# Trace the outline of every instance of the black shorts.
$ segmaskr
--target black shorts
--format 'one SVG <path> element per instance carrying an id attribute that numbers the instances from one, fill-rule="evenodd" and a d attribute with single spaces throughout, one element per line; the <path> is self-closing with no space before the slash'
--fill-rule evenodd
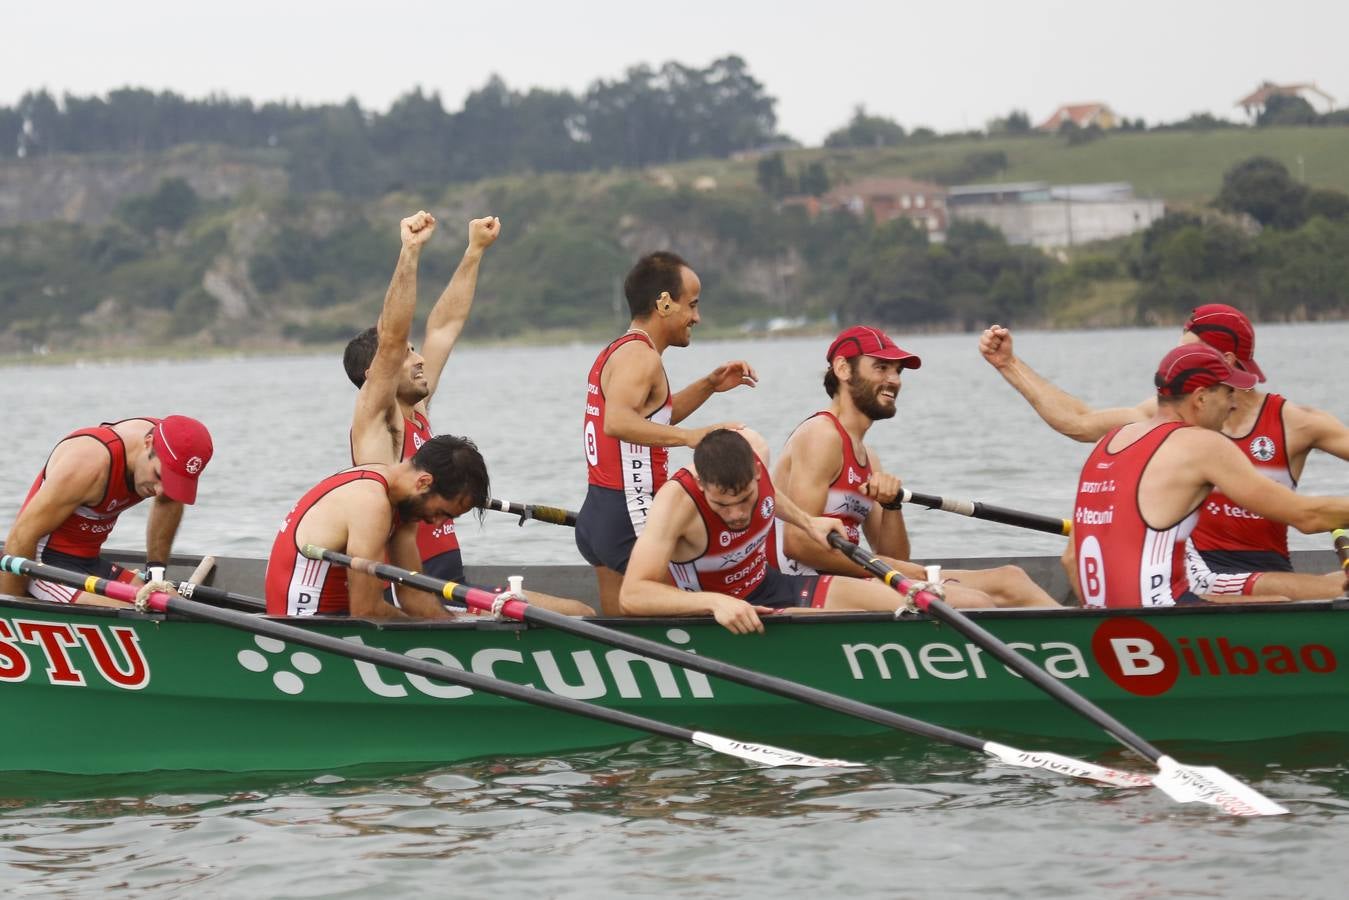
<path id="1" fill-rule="evenodd" d="M 1199 554 L 1213 572 L 1220 573 L 1293 572 L 1293 567 L 1289 558 L 1273 551 L 1199 550 Z"/>
<path id="2" fill-rule="evenodd" d="M 586 498 L 577 516 L 575 535 L 576 548 L 591 566 L 603 566 L 621 574 L 625 573 L 629 558 L 638 533 L 629 514 L 625 493 L 621 490 L 600 487 L 592 484 L 588 486 Z"/>
<path id="3" fill-rule="evenodd" d="M 460 583 L 465 582 L 465 573 L 461 549 L 451 549 L 422 561 L 422 573 L 438 579 Z"/>
<path id="4" fill-rule="evenodd" d="M 800 607 L 823 608 L 833 575 L 786 575 L 769 566 L 764 579 L 745 599 L 749 604 L 777 609 Z"/>

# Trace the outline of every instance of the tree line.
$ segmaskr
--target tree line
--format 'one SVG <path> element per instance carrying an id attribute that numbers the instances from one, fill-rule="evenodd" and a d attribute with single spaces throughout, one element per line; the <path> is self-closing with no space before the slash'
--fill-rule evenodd
<path id="1" fill-rule="evenodd" d="M 583 93 L 537 89 L 516 91 L 495 75 L 467 97 L 461 110 L 448 112 L 437 93 L 407 92 L 383 114 L 364 109 L 353 99 L 343 104 L 310 106 L 214 96 L 198 101 L 172 93 L 125 87 L 102 97 L 65 95 L 59 102 L 46 90 L 27 92 L 14 107 L 0 107 L 0 146 L 23 158 L 58 153 L 157 151 L 188 142 L 286 150 L 293 189 L 301 191 L 335 190 L 350 196 L 374 197 L 392 190 L 425 188 L 518 172 L 575 171 L 667 163 L 703 157 L 722 157 L 778 140 L 775 100 L 753 76 L 742 58 L 731 55 L 697 68 L 670 61 L 658 67 L 635 65 L 620 78 L 594 81 Z"/>

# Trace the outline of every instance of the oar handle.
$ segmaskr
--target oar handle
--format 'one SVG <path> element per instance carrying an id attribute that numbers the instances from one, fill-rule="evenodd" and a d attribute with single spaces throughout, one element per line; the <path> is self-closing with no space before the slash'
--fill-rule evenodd
<path id="1" fill-rule="evenodd" d="M 1146 741 L 1112 716 L 1066 686 L 1011 648 L 1004 642 L 935 595 L 925 590 L 913 591 L 913 582 L 834 531 L 829 536 L 830 543 L 864 568 L 901 593 L 911 597 L 920 609 L 948 624 L 1005 665 L 1065 705 L 1092 721 L 1113 737 L 1154 763 L 1164 755 L 1160 750 Z"/>
<path id="2" fill-rule="evenodd" d="M 577 512 L 558 507 L 518 503 L 492 498 L 485 503 L 485 508 L 519 516 L 519 523 L 522 527 L 527 518 L 567 527 L 575 527 L 577 519 Z"/>
<path id="3" fill-rule="evenodd" d="M 1071 531 L 1071 520 L 1046 516 L 975 501 L 920 493 L 903 489 L 900 496 L 884 507 L 897 510 L 904 502 L 980 519 L 1066 537 Z"/>

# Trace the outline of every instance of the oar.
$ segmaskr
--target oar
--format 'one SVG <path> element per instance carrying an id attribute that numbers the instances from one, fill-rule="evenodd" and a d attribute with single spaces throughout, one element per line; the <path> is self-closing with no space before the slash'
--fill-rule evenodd
<path id="1" fill-rule="evenodd" d="M 891 509 L 899 509 L 902 503 L 909 503 L 971 517 L 1062 536 L 1071 533 L 1071 520 L 1050 517 L 988 504 L 978 501 L 948 498 L 934 495 L 917 493 L 902 488 L 901 495 L 884 507 Z"/>
<path id="2" fill-rule="evenodd" d="M 1183 765 L 1153 746 L 1113 717 L 1013 650 L 1004 642 L 930 592 L 916 589 L 916 584 L 835 532 L 829 535 L 830 543 L 864 568 L 907 597 L 921 610 L 946 623 L 1015 672 L 1100 727 L 1117 740 L 1157 765 L 1161 773 L 1153 778 L 1155 785 L 1179 802 L 1205 802 L 1230 814 L 1246 816 L 1283 814 L 1286 809 L 1218 768 Z"/>
<path id="3" fill-rule="evenodd" d="M 499 597 L 491 592 L 416 573 L 389 564 L 332 551 L 310 544 L 301 549 L 309 559 L 328 561 L 376 577 L 433 593 L 483 611 L 498 611 L 509 618 L 542 625 L 754 688 L 988 755 L 1013 765 L 1044 768 L 1055 772 L 1117 786 L 1135 787 L 1151 785 L 1149 776 L 1119 771 L 1050 752 L 1028 752 L 979 738 L 769 674 L 758 672 L 535 606 L 524 601 Z"/>
<path id="4" fill-rule="evenodd" d="M 575 527 L 577 518 L 576 512 L 557 507 L 515 503 L 493 498 L 487 501 L 485 508 L 520 516 L 518 525 L 522 526 L 527 519 L 531 519 L 563 526 Z"/>
<path id="5" fill-rule="evenodd" d="M 861 767 L 859 763 L 833 759 L 822 759 L 765 744 L 750 743 L 678 726 L 546 692 L 534 688 L 376 648 L 354 644 L 337 637 L 182 598 L 167 592 L 150 592 L 144 606 L 157 612 L 170 612 L 197 619 L 417 675 L 673 739 L 692 743 L 762 766 Z M 62 583 L 119 600 L 136 602 L 137 587 L 58 568 L 7 555 L 0 557 L 0 570 Z"/>
<path id="6" fill-rule="evenodd" d="M 193 585 L 199 585 L 203 583 L 215 567 L 216 557 L 208 555 L 202 557 L 198 564 L 189 576 L 185 583 Z"/>

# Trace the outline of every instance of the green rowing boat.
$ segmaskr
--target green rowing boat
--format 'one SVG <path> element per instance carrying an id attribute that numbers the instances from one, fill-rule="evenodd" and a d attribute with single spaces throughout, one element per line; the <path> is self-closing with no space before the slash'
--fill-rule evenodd
<path id="1" fill-rule="evenodd" d="M 0 750 L 0 770 L 104 774 L 155 770 L 316 771 L 369 763 L 431 764 L 491 755 L 539 755 L 625 742 L 637 732 L 214 624 L 163 615 L 0 598 L 0 690 L 13 732 Z M 1243 741 L 1315 733 L 1349 733 L 1349 699 L 1340 665 L 1349 663 L 1349 599 L 1308 602 L 1126 611 L 983 611 L 970 616 L 1050 673 L 1152 740 Z M 596 620 L 626 632 L 801 682 L 928 721 L 989 737 L 1017 735 L 1103 740 L 1099 731 L 1009 671 L 948 627 L 921 616 L 899 620 L 877 614 L 775 615 L 764 636 L 734 636 L 708 619 Z M 340 618 L 289 620 L 304 628 L 680 725 L 825 752 L 833 737 L 881 734 L 879 726 L 547 629 L 480 617 L 445 623 L 382 625 Z M 241 593 L 259 592 L 262 561 L 221 559 L 215 580 Z M 586 585 L 589 569 L 524 567 L 526 582 L 554 592 Z M 173 574 L 184 578 L 196 560 L 180 559 Z M 1312 567 L 1328 571 L 1327 555 L 1317 555 Z"/>

